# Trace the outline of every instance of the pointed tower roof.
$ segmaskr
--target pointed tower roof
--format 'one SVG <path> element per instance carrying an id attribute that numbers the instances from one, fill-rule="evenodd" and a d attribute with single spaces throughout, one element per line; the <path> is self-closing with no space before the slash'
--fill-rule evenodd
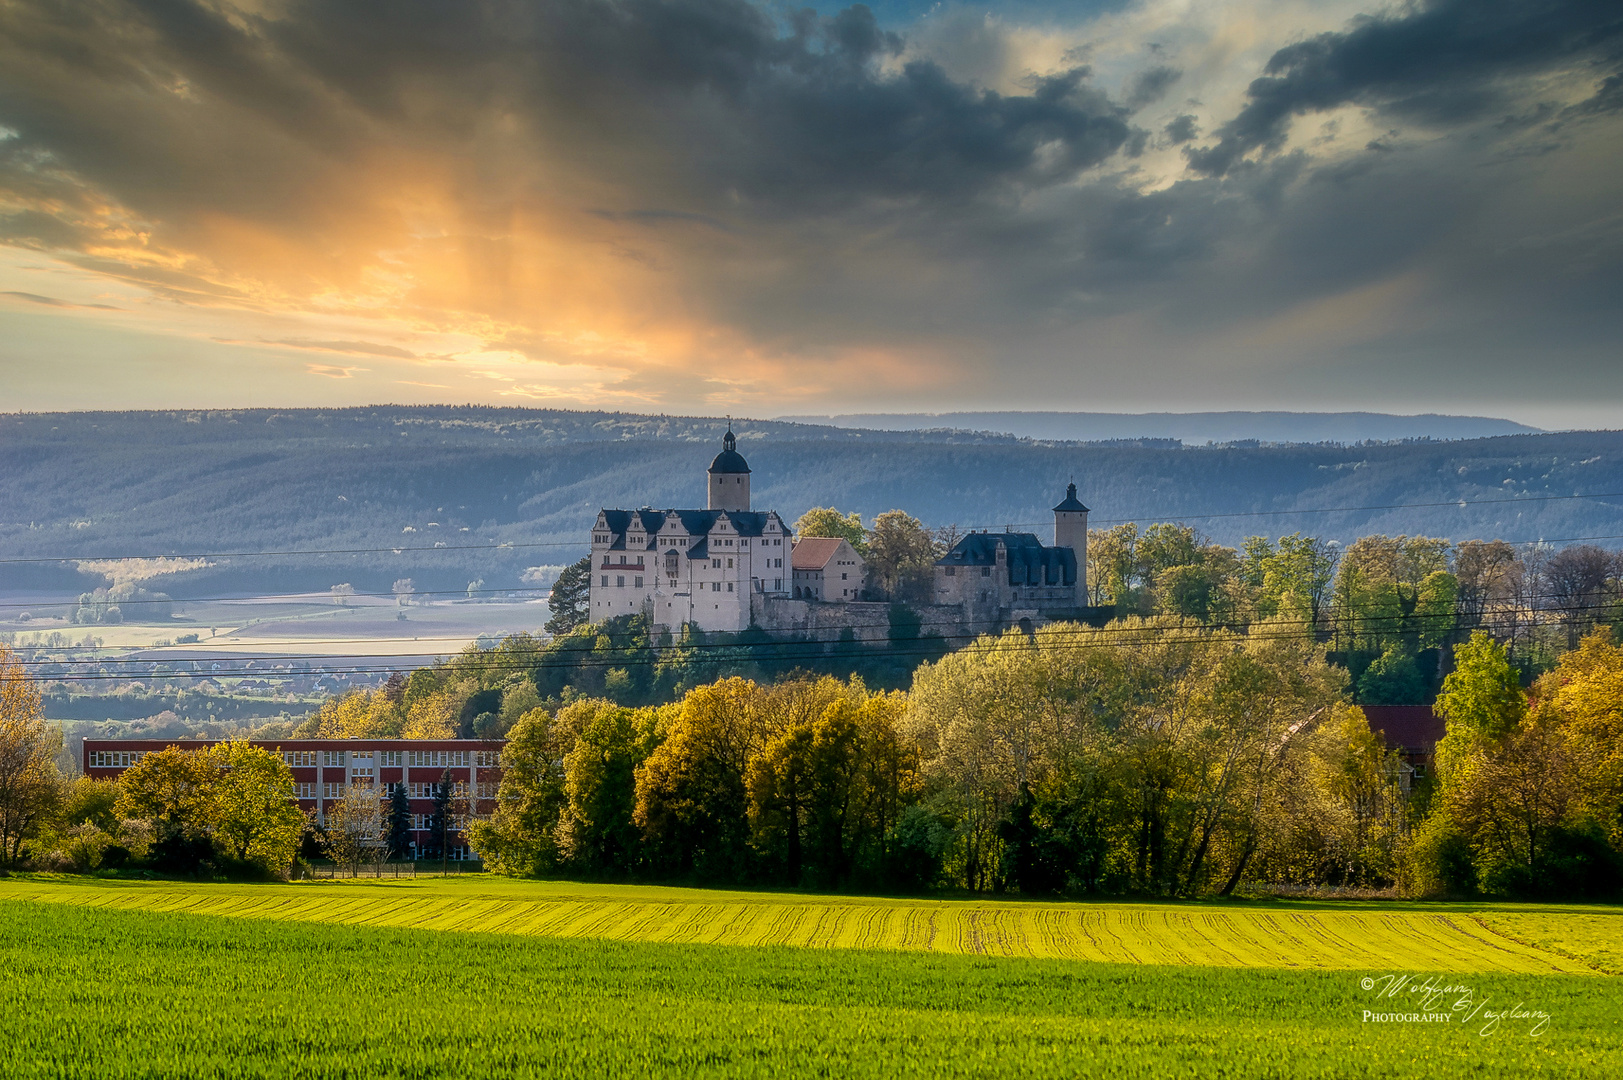
<path id="1" fill-rule="evenodd" d="M 1054 512 L 1077 512 L 1086 513 L 1090 510 L 1077 499 L 1077 488 L 1073 481 L 1067 488 L 1067 498 L 1053 509 Z"/>
<path id="2" fill-rule="evenodd" d="M 723 439 L 723 450 L 714 459 L 708 470 L 709 474 L 747 474 L 751 471 L 745 459 L 736 449 L 736 437 L 729 427 Z"/>

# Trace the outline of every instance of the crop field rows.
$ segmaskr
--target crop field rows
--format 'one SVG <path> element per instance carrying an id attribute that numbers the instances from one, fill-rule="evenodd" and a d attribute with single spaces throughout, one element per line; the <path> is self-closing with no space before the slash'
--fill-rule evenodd
<path id="1" fill-rule="evenodd" d="M 1623 940 L 1623 914 L 1537 915 L 1524 923 L 1506 912 L 1433 911 L 1370 906 L 1266 908 L 1199 905 L 1055 904 L 984 901 L 854 900 L 778 895 L 717 894 L 713 899 L 698 891 L 621 888 L 604 893 L 583 885 L 543 893 L 481 889 L 482 881 L 437 888 L 386 882 L 200 888 L 162 883 L 34 881 L 0 883 L 0 897 L 47 903 L 232 917 L 511 935 L 688 944 L 876 949 L 947 954 L 1139 964 L 1351 970 L 1376 967 L 1540 974 L 1594 974 L 1608 969 L 1596 960 L 1596 943 Z"/>
<path id="2" fill-rule="evenodd" d="M 1066 920 L 1063 905 L 1031 906 L 1029 919 L 1009 918 L 1020 906 L 719 895 L 707 903 L 694 891 L 575 886 L 572 900 L 559 887 L 430 881 L 411 891 L 326 883 L 305 887 L 106 883 L 0 879 L 0 1028 L 6 1077 L 396 1077 L 422 1080 L 476 1076 L 810 1078 L 977 1077 L 1172 1077 L 1609 1076 L 1623 1053 L 1623 980 L 1609 977 L 1441 970 L 1494 1008 L 1519 1002 L 1549 1018 L 1536 1035 L 1529 1021 L 1488 1019 L 1398 1027 L 1366 1022 L 1366 1010 L 1383 1006 L 1365 972 L 1255 966 L 1112 963 L 962 953 L 973 944 L 1032 949 L 1113 928 L 1091 948 L 1128 948 L 1141 957 L 1190 955 L 1219 939 L 1211 914 L 1191 905 L 1184 922 L 1167 917 L 1165 907 L 1090 909 L 1105 920 Z M 836 945 L 896 937 L 920 943 L 913 949 L 746 947 L 606 938 L 659 932 L 722 940 L 743 935 Z M 1276 936 L 1231 941 L 1229 948 L 1332 948 L 1288 913 L 1250 910 L 1280 925 Z M 1603 909 L 1575 916 L 1604 931 L 1617 914 Z M 444 923 L 487 926 L 494 933 L 410 928 Z M 1160 933 L 1174 941 L 1155 955 L 1148 939 Z M 1547 934 L 1570 913 L 1546 910 Z M 1387 920 L 1351 923 L 1372 932 Z"/>

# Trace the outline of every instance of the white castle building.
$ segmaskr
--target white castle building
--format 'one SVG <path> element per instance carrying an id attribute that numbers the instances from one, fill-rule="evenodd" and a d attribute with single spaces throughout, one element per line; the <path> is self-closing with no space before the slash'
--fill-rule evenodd
<path id="1" fill-rule="evenodd" d="M 788 596 L 792 589 L 792 534 L 777 513 L 750 510 L 750 470 L 730 429 L 708 471 L 709 506 L 702 510 L 601 510 L 592 533 L 591 619 L 595 623 L 619 615 L 647 613 L 652 629 L 676 631 L 689 622 L 704 630 L 740 631 L 751 626 L 752 596 Z"/>
<path id="2" fill-rule="evenodd" d="M 598 623 L 617 616 L 647 614 L 652 630 L 676 632 L 689 623 L 704 631 L 738 632 L 754 626 L 771 631 L 816 635 L 850 628 L 863 640 L 884 636 L 889 622 L 889 604 L 862 601 L 865 563 L 847 541 L 807 537 L 799 547 L 777 512 L 750 510 L 750 470 L 730 429 L 708 471 L 708 508 L 701 510 L 665 509 L 601 510 L 592 532 L 591 622 Z M 1087 511 L 1071 483 L 1064 501 L 1055 507 L 1055 545 L 1046 547 L 1033 533 L 970 532 L 934 564 L 933 601 L 917 612 L 928 631 L 950 635 L 986 632 L 1078 615 L 1086 601 Z"/>

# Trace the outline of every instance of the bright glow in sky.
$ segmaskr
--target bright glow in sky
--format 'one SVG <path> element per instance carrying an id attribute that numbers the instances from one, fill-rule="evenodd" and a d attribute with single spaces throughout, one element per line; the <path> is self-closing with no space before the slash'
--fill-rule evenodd
<path id="1" fill-rule="evenodd" d="M 1491 413 L 1545 426 L 1615 426 L 1623 391 L 1623 30 L 1608 6 L 1579 0 L 1428 0 L 1394 9 L 1340 0 L 1228 0 L 954 6 L 908 0 L 801 15 L 740 0 L 509 0 L 471 6 L 407 0 L 382 20 L 340 0 L 105 5 L 94 19 L 42 0 L 19 0 L 0 9 L 0 406 L 27 409 L 478 402 L 757 414 L 1006 408 L 1155 410 L 1291 408 Z"/>

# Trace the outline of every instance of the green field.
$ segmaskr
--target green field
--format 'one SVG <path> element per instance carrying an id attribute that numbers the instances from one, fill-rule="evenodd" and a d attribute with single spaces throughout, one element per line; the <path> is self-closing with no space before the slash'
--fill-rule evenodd
<path id="1" fill-rule="evenodd" d="M 523 882 L 470 878 L 252 886 L 22 877 L 0 880 L 0 948 L 10 975 L 0 992 L 6 1076 L 1023 1076 L 1182 1076 L 1607 1075 L 1623 1057 L 1623 980 L 1608 975 L 1623 925 L 1618 908 L 1334 904 L 1084 905 L 865 899 Z M 1412 996 L 1382 997 L 1363 982 L 1406 972 L 1470 987 L 1472 1013 L 1441 1003 L 1447 1023 L 1365 1022 L 1364 1013 L 1420 1009 Z M 1549 1018 L 1508 1017 L 1493 1024 L 1492 1013 L 1515 1004 Z M 1407 947 L 1428 957 L 1395 964 L 1385 957 Z"/>

